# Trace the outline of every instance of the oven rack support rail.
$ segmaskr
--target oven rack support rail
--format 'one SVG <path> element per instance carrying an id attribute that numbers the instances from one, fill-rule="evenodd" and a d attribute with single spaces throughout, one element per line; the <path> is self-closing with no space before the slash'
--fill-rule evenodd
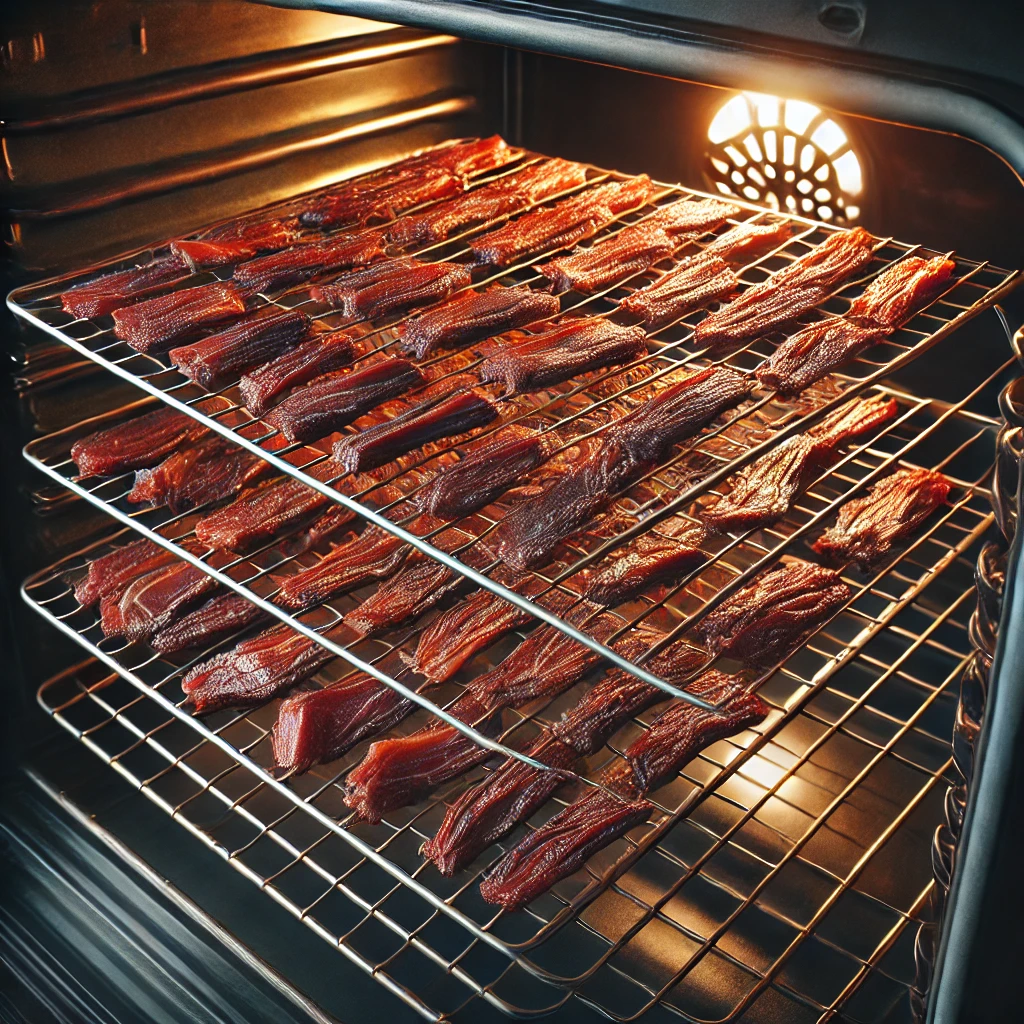
<path id="1" fill-rule="evenodd" d="M 167 375 L 167 366 L 152 357 L 141 357 L 148 371 L 142 374 L 130 366 L 140 361 L 137 352 L 117 359 L 105 350 L 111 348 L 108 325 L 97 327 L 84 339 L 49 321 L 44 309 L 63 283 L 86 276 L 91 271 L 70 275 L 14 291 L 8 298 L 8 307 L 18 316 L 54 336 L 80 353 L 174 408 L 189 415 L 271 465 L 274 469 L 293 477 L 376 526 L 392 534 L 473 583 L 499 595 L 532 616 L 572 637 L 616 666 L 675 697 L 699 705 L 703 702 L 645 670 L 643 663 L 653 652 L 633 663 L 552 612 L 453 557 L 364 504 L 344 494 L 264 447 L 267 437 L 254 441 L 218 418 L 228 409 L 210 412 L 206 393 L 187 401 L 177 395 L 181 378 L 172 373 L 173 385 L 158 380 Z M 966 306 L 952 302 L 938 314 L 939 326 L 929 331 L 882 366 L 870 370 L 867 375 L 810 415 L 818 417 L 900 369 L 985 309 L 1018 284 L 1019 273 L 1004 271 L 958 257 L 958 285 L 971 284 L 975 278 L 990 281 Z M 367 662 L 336 646 L 326 637 L 267 602 L 260 606 L 297 630 L 420 706 L 428 708 L 446 723 L 489 748 L 541 767 L 523 754 L 502 747 L 433 704 L 423 696 Z M 645 520 L 646 529 L 736 470 L 741 463 L 754 459 L 769 446 L 807 426 L 811 417 L 802 417 L 781 428 L 770 440 L 750 449 L 743 459 L 724 466 Z M 800 229 L 792 241 L 794 245 L 814 233 L 833 233 L 837 228 L 793 214 L 782 214 L 730 197 L 729 201 L 759 217 L 771 217 L 789 222 Z M 711 194 L 658 182 L 662 199 L 700 198 L 721 199 Z M 674 360 L 657 372 L 655 378 L 681 366 L 701 367 L 693 361 L 701 352 Z M 593 557 L 597 557 L 634 536 L 641 528 L 638 523 L 634 533 L 627 531 L 607 542 Z M 896 254 L 891 259 L 922 250 L 917 246 L 886 240 Z M 620 174 L 592 166 L 593 181 Z M 524 266 L 532 269 L 549 254 L 532 257 Z M 508 277 L 515 268 L 507 268 L 489 280 Z M 295 199 L 267 209 L 294 207 Z M 470 236 L 492 225 L 484 225 L 464 233 Z M 677 350 L 688 337 L 667 346 Z M 747 266 L 755 268 L 768 257 L 762 257 Z M 191 561 L 195 557 L 184 551 L 182 556 Z M 616 223 L 627 223 L 625 214 Z"/>

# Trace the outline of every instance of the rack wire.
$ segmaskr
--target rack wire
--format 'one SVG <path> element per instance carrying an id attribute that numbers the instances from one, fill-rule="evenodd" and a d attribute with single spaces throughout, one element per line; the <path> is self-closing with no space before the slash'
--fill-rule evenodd
<path id="1" fill-rule="evenodd" d="M 970 551 L 991 522 L 984 494 L 995 422 L 968 409 L 994 376 L 950 406 L 896 390 L 882 381 L 1012 288 L 1017 275 L 958 259 L 956 281 L 945 294 L 882 346 L 792 402 L 764 390 L 691 440 L 618 500 L 593 530 L 570 541 L 556 563 L 535 575 L 542 588 L 572 592 L 572 576 L 630 538 L 672 517 L 690 518 L 731 472 L 857 393 L 896 398 L 900 415 L 814 480 L 781 523 L 715 541 L 704 565 L 656 600 L 645 598 L 617 610 L 617 637 L 644 623 L 674 638 L 688 631 L 715 604 L 780 557 L 799 554 L 834 509 L 896 466 L 937 466 L 956 484 L 950 503 L 894 563 L 869 576 L 845 570 L 853 595 L 845 610 L 795 655 L 761 676 L 759 691 L 774 708 L 765 724 L 713 747 L 653 797 L 659 814 L 519 914 L 496 912 L 479 898 L 474 884 L 495 854 L 447 882 L 420 859 L 419 843 L 434 832 L 449 802 L 487 766 L 375 826 L 347 825 L 339 783 L 362 751 L 284 782 L 272 774 L 268 738 L 272 709 L 194 720 L 181 707 L 180 677 L 205 652 L 183 664 L 102 639 L 94 613 L 78 608 L 65 580 L 102 547 L 39 574 L 25 585 L 26 600 L 142 692 L 138 707 L 159 707 L 163 728 L 181 728 L 221 759 L 221 768 L 191 780 L 238 811 L 265 795 L 284 808 L 253 823 L 258 833 L 231 856 L 232 862 L 291 828 L 321 832 L 278 871 L 254 878 L 271 891 L 290 871 L 311 870 L 331 886 L 312 905 L 292 901 L 302 920 L 333 892 L 349 893 L 351 877 L 374 877 L 375 901 L 354 890 L 365 919 L 403 939 L 398 955 L 410 950 L 438 965 L 464 998 L 523 1015 L 546 1012 L 572 998 L 619 1020 L 660 1009 L 688 1019 L 705 1019 L 676 998 L 688 986 L 709 992 L 707 975 L 740 971 L 754 979 L 737 1006 L 729 1017 L 773 994 L 834 1016 L 878 974 L 887 951 L 925 907 L 921 888 L 830 1004 L 784 979 L 791 952 L 768 969 L 727 948 L 763 896 L 870 786 L 880 766 L 905 762 L 900 745 L 949 735 L 924 724 L 946 700 L 962 652 L 945 634 L 962 632 L 968 585 L 936 601 L 931 595 L 963 571 Z M 397 731 L 414 729 L 433 714 L 496 752 L 526 760 L 520 749 L 580 696 L 578 687 L 552 703 L 506 713 L 497 741 L 447 714 L 457 683 L 430 701 L 378 667 L 389 654 L 414 642 L 419 625 L 370 641 L 337 638 L 339 621 L 361 595 L 335 599 L 295 618 L 274 605 L 271 576 L 308 564 L 316 553 L 296 554 L 283 537 L 243 556 L 185 549 L 198 516 L 128 506 L 126 480 L 80 481 L 67 454 L 74 439 L 141 408 L 133 406 L 33 443 L 25 454 L 41 471 L 120 521 L 193 562 L 340 656 L 321 677 L 336 678 L 340 664 L 364 669 L 422 705 Z M 379 504 L 370 490 L 346 496 L 310 472 L 327 458 L 317 446 L 288 446 L 242 409 L 234 386 L 210 395 L 155 358 L 128 351 L 102 322 L 68 321 L 53 304 L 68 278 L 12 294 L 13 310 L 157 398 L 194 416 L 287 473 L 607 655 L 605 645 L 429 544 L 386 517 L 397 503 Z M 779 338 L 762 339 L 715 359 L 692 347 L 693 315 L 654 333 L 649 355 L 633 364 L 509 403 L 501 424 L 524 417 L 569 445 L 644 399 L 654 383 L 715 362 L 749 373 Z M 756 824 L 788 848 L 761 885 L 710 935 L 665 909 L 699 886 L 722 886 L 705 866 L 735 850 L 748 855 L 746 835 Z M 839 736 L 872 748 L 867 764 L 844 768 L 842 793 L 796 838 L 771 818 L 782 804 L 807 814 L 786 791 Z M 925 779 L 849 872 L 796 935 L 793 950 L 821 941 L 817 929 L 938 790 L 948 764 L 923 766 L 907 761 Z M 399 461 L 388 482 L 411 494 L 429 468 L 481 442 L 487 431 L 469 441 L 439 444 Z M 746 285 L 793 259 L 831 229 L 790 216 L 796 230 L 791 241 L 741 270 Z M 533 828 L 596 776 L 652 719 L 643 715 L 579 769 L 574 786 L 524 826 Z M 880 269 L 916 248 L 886 240 L 867 274 L 836 293 L 824 308 L 839 313 Z M 650 277 L 642 276 L 594 297 L 562 295 L 563 310 L 615 316 L 616 300 Z M 507 508 L 500 503 L 458 524 L 470 538 L 459 559 L 495 530 Z M 678 875 L 657 899 L 628 883 L 668 866 Z M 653 977 L 663 930 L 686 956 L 669 972 Z M 705 855 L 688 859 L 676 851 L 677 837 L 692 830 L 712 838 Z M 492 276 L 503 283 L 536 283 L 540 258 Z M 436 1011 L 396 971 L 390 987 L 428 1017 Z M 952 660 L 944 676 L 904 669 L 923 652 Z M 344 847 L 353 866 L 333 875 L 318 856 L 323 846 Z M 427 258 L 456 258 L 477 229 L 418 254 Z M 705 818 L 718 805 L 740 810 L 738 822 L 719 836 Z M 377 351 L 397 345 L 398 321 L 366 332 Z M 427 361 L 437 376 L 473 368 L 472 356 Z M 888 722 L 885 743 L 861 735 L 861 717 Z M 472 676 L 491 665 L 517 641 L 514 637 L 472 663 Z M 362 967 L 389 979 L 394 960 L 353 957 Z M 837 681 L 860 672 L 876 678 L 853 697 Z M 260 298 L 289 308 L 309 302 L 296 290 Z M 786 747 L 808 722 L 826 723 L 820 737 Z M 887 708 L 896 688 L 917 696 L 914 710 Z M 430 935 L 454 925 L 467 946 L 452 954 L 450 934 L 434 943 Z M 849 703 L 833 722 L 817 708 L 832 699 Z M 658 201 L 701 194 L 662 185 Z M 649 207 L 620 219 L 606 234 L 653 212 Z M 345 952 L 347 931 L 326 930 Z M 755 218 L 778 216 L 740 203 Z M 457 999 L 441 1013 L 466 1011 Z M 624 666 L 645 678 L 642 662 Z M 680 691 L 649 675 L 671 695 Z M 895 643 L 898 654 L 875 653 Z"/>

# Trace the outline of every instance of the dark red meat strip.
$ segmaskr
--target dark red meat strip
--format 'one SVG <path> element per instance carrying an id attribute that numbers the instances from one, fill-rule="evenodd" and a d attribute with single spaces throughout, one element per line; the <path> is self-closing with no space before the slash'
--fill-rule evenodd
<path id="1" fill-rule="evenodd" d="M 217 655 L 190 670 L 181 682 L 187 701 L 198 714 L 228 707 L 252 707 L 268 701 L 279 693 L 303 681 L 334 657 L 324 646 L 281 624 L 241 642 L 229 652 Z"/>
<path id="2" fill-rule="evenodd" d="M 367 230 L 354 234 L 344 235 L 325 241 L 307 242 L 242 263 L 233 272 L 233 279 L 248 289 L 263 292 L 306 281 L 318 276 L 367 265 L 384 256 L 384 239 L 380 230 Z"/>
<path id="3" fill-rule="evenodd" d="M 705 305 L 711 300 L 733 292 L 739 286 L 738 278 L 721 258 L 704 254 L 684 261 L 653 283 L 633 292 L 621 301 L 621 307 L 641 318 L 647 327 L 659 327 Z"/>
<path id="4" fill-rule="evenodd" d="M 105 636 L 120 635 L 133 643 L 147 640 L 157 632 L 164 628 L 180 614 L 212 592 L 218 585 L 214 579 L 189 562 L 177 561 L 169 565 L 158 568 L 134 580 L 115 601 L 101 601 L 101 623 Z"/>
<path id="5" fill-rule="evenodd" d="M 242 376 L 239 387 L 245 405 L 255 416 L 260 416 L 279 398 L 292 389 L 307 383 L 318 377 L 347 366 L 356 355 L 357 347 L 353 335 L 342 331 L 334 331 L 315 336 L 297 345 L 276 358 Z"/>
<path id="6" fill-rule="evenodd" d="M 209 647 L 248 627 L 269 621 L 270 615 L 244 596 L 232 592 L 215 596 L 195 610 L 189 612 L 155 634 L 150 641 L 150 647 L 162 654 L 178 653 L 200 646 Z"/>
<path id="7" fill-rule="evenodd" d="M 60 295 L 63 310 L 78 318 L 88 318 L 102 316 L 126 305 L 128 301 L 176 284 L 188 278 L 191 272 L 180 258 L 173 256 L 161 257 L 141 266 L 109 273 L 75 286 Z"/>
<path id="8" fill-rule="evenodd" d="M 260 253 L 280 249 L 290 244 L 296 237 L 295 229 L 279 220 L 271 220 L 243 226 L 230 237 L 217 235 L 198 239 L 173 240 L 170 245 L 171 251 L 197 269 L 205 269 L 223 266 L 253 257 Z"/>
<path id="9" fill-rule="evenodd" d="M 477 371 L 484 382 L 502 382 L 509 393 L 523 393 L 552 387 L 582 373 L 631 361 L 647 352 L 646 335 L 639 327 L 625 327 L 597 317 L 581 317 L 564 320 L 519 345 L 505 349 L 485 360 Z"/>
<path id="10" fill-rule="evenodd" d="M 389 357 L 352 372 L 340 372 L 319 378 L 286 399 L 264 417 L 266 422 L 279 429 L 289 441 L 313 441 L 340 429 L 384 402 L 400 395 L 414 387 L 425 383 L 425 378 L 413 363 L 403 358 Z"/>
<path id="11" fill-rule="evenodd" d="M 948 499 L 951 483 L 940 473 L 924 469 L 900 470 L 878 481 L 867 494 L 844 504 L 839 511 L 836 524 L 824 532 L 811 547 L 832 562 L 839 563 L 852 560 L 866 570 L 887 556 L 895 542 L 908 535 Z"/>
<path id="12" fill-rule="evenodd" d="M 727 598 L 698 624 L 696 633 L 714 655 L 725 655 L 756 664 L 772 662 L 791 652 L 812 632 L 825 622 L 849 600 L 852 591 L 834 571 L 794 558 L 789 562 L 762 573 L 749 584 Z"/>
<path id="13" fill-rule="evenodd" d="M 208 429 L 189 416 L 169 408 L 160 408 L 154 411 L 92 434 L 73 443 L 70 454 L 82 476 L 111 476 L 152 465 L 182 445 L 193 442 L 206 433 Z"/>
<path id="14" fill-rule="evenodd" d="M 902 325 L 946 288 L 956 267 L 955 262 L 941 255 L 928 260 L 913 256 L 892 265 L 871 282 L 860 297 L 853 301 L 846 318 L 863 326 L 893 329 Z"/>
<path id="15" fill-rule="evenodd" d="M 196 334 L 200 328 L 212 326 L 236 318 L 245 312 L 245 303 L 242 295 L 233 284 L 215 283 L 181 290 L 146 300 L 113 311 L 114 335 L 138 351 L 147 353 L 165 350 L 175 342 Z"/>
<path id="16" fill-rule="evenodd" d="M 402 342 L 421 360 L 443 349 L 460 348 L 500 333 L 522 327 L 555 314 L 559 309 L 559 299 L 545 293 L 534 292 L 522 287 L 508 288 L 497 286 L 485 292 L 466 291 L 410 321 L 403 327 Z"/>
<path id="17" fill-rule="evenodd" d="M 406 258 L 382 261 L 367 268 L 347 275 L 330 284 L 314 286 L 311 290 L 312 297 L 351 318 L 375 319 L 448 298 L 455 291 L 471 284 L 471 269 L 463 265 L 452 263 L 424 263 Z"/>
<path id="18" fill-rule="evenodd" d="M 177 560 L 171 552 L 147 539 L 141 539 L 115 549 L 89 562 L 86 575 L 76 584 L 74 590 L 75 598 L 82 607 L 89 607 L 109 595 L 122 592 L 131 581 L 146 573 Z"/>
<path id="19" fill-rule="evenodd" d="M 199 341 L 169 350 L 169 358 L 186 375 L 205 388 L 220 387 L 234 380 L 243 371 L 274 358 L 303 339 L 309 330 L 310 322 L 306 315 L 296 310 L 282 311 L 271 308 L 270 312 L 261 312 Z"/>

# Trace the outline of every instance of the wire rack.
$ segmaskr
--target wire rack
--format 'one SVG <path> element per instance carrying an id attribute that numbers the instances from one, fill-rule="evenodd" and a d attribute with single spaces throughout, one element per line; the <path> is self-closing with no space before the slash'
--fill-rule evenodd
<path id="1" fill-rule="evenodd" d="M 275 808 L 249 822 L 256 831 L 241 847 L 223 846 L 231 861 L 427 1016 L 458 1013 L 466 999 L 522 1015 L 548 1012 L 572 997 L 618 1020 L 659 1009 L 694 1020 L 732 1017 L 776 994 L 830 1016 L 865 989 L 899 935 L 924 909 L 928 886 L 885 906 L 898 917 L 883 943 L 862 957 L 846 988 L 824 1003 L 810 983 L 787 980 L 804 948 L 821 945 L 820 928 L 941 791 L 948 759 L 920 763 L 900 751 L 930 738 L 947 754 L 949 729 L 931 726 L 968 646 L 962 634 L 969 582 L 946 591 L 991 521 L 984 492 L 995 422 L 967 410 L 992 377 L 952 406 L 888 388 L 882 380 L 1012 288 L 1016 275 L 959 259 L 956 281 L 945 294 L 882 346 L 792 402 L 764 390 L 701 433 L 619 499 L 593 529 L 567 543 L 559 560 L 537 576 L 542 589 L 571 588 L 571 576 L 629 538 L 671 517 L 689 518 L 731 471 L 856 393 L 878 393 L 898 400 L 899 417 L 815 479 L 782 523 L 716 541 L 705 564 L 657 600 L 642 599 L 618 610 L 619 636 L 643 623 L 678 638 L 726 596 L 783 555 L 801 554 L 831 511 L 897 465 L 940 467 L 957 485 L 949 504 L 892 564 L 869 577 L 847 569 L 853 596 L 845 609 L 802 650 L 757 680 L 773 711 L 764 724 L 711 748 L 653 798 L 659 813 L 520 913 L 495 912 L 477 894 L 475 883 L 500 850 L 448 881 L 421 860 L 418 845 L 435 831 L 447 805 L 482 769 L 377 825 L 347 826 L 339 783 L 363 751 L 285 782 L 272 775 L 268 737 L 274 710 L 214 715 L 200 723 L 177 706 L 186 665 L 102 639 L 94 613 L 78 608 L 67 582 L 99 548 L 39 574 L 25 585 L 26 600 L 143 692 L 136 706 L 160 708 L 160 729 L 181 730 L 220 764 L 192 779 L 202 793 L 247 814 L 264 799 Z M 115 518 L 196 564 L 339 655 L 321 680 L 361 667 L 424 706 L 397 730 L 409 732 L 433 713 L 497 752 L 528 760 L 517 750 L 579 698 L 579 687 L 550 704 L 507 712 L 497 741 L 481 735 L 444 711 L 466 682 L 510 650 L 515 638 L 498 645 L 431 702 L 378 667 L 387 655 L 414 642 L 419 626 L 370 641 L 352 640 L 337 623 L 363 594 L 337 599 L 295 618 L 274 605 L 272 578 L 316 559 L 279 538 L 245 557 L 186 549 L 197 517 L 127 505 L 128 480 L 77 481 L 67 452 L 76 438 L 143 408 L 134 406 L 32 443 L 25 455 L 45 473 Z M 571 634 L 605 651 L 585 634 L 448 556 L 391 522 L 371 491 L 342 496 L 309 471 L 327 458 L 316 446 L 289 446 L 241 408 L 235 387 L 209 395 L 157 358 L 139 356 L 111 336 L 108 323 L 69 320 L 54 299 L 67 280 L 16 293 L 8 300 L 14 310 L 168 404 L 184 409 L 273 464 Z M 714 361 L 692 346 L 693 316 L 652 334 L 650 355 L 635 364 L 510 402 L 501 423 L 528 417 L 568 444 L 643 400 L 653 382 Z M 875 835 L 836 823 L 876 791 L 878 771 L 907 765 L 918 785 Z M 801 917 L 764 898 L 806 862 L 832 879 L 833 890 Z M 362 956 L 347 929 L 319 924 L 323 904 L 337 902 L 365 915 L 351 928 L 381 928 L 401 945 L 385 957 Z M 796 230 L 790 242 L 742 269 L 741 280 L 749 285 L 820 241 L 828 227 L 790 217 Z M 576 782 L 524 827 L 535 827 L 617 757 L 652 716 L 642 716 L 579 769 Z M 410 494 L 433 464 L 467 448 L 466 442 L 432 447 L 399 462 L 389 481 Z M 395 966 L 412 954 L 437 966 L 457 997 L 424 997 Z M 824 308 L 838 313 L 884 265 L 917 248 L 884 240 L 868 273 L 833 296 Z M 795 932 L 774 961 L 743 930 L 762 915 Z M 562 295 L 563 309 L 613 316 L 618 299 L 647 276 L 593 297 Z M 740 853 L 764 867 L 764 878 L 746 887 L 711 868 Z M 845 873 L 806 854 L 831 845 L 834 832 L 861 852 Z M 773 336 L 713 360 L 749 373 L 779 340 Z M 494 529 L 505 509 L 500 504 L 459 524 L 469 537 L 459 560 Z M 290 897 L 284 881 L 311 873 L 329 887 L 312 901 Z M 245 866 L 252 849 L 285 850 L 289 858 L 272 873 Z M 537 282 L 538 259 L 493 275 L 504 284 Z M 427 361 L 439 375 L 473 369 L 472 356 Z M 466 249 L 462 236 L 418 255 L 456 259 Z M 396 345 L 395 323 L 365 333 L 378 349 Z M 719 910 L 682 913 L 708 885 Z M 306 305 L 303 292 L 260 297 L 283 306 Z M 905 664 L 940 656 L 950 663 L 921 672 Z M 664 185 L 658 201 L 699 194 Z M 607 233 L 652 212 L 648 207 L 608 227 Z M 860 761 L 832 752 L 850 742 Z M 148 730 L 136 736 L 139 750 L 153 746 Z M 705 848 L 677 846 L 691 832 Z M 170 759 L 176 773 L 187 758 L 180 751 Z M 778 216 L 745 206 L 745 217 Z M 308 841 L 284 840 L 293 828 Z M 732 899 L 734 912 L 715 918 Z"/>

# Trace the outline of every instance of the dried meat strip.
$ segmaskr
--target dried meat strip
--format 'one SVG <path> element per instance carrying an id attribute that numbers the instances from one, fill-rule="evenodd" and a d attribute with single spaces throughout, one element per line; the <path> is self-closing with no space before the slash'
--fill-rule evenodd
<path id="1" fill-rule="evenodd" d="M 790 436 L 724 482 L 724 496 L 700 514 L 708 528 L 721 532 L 764 526 L 778 519 L 787 512 L 813 467 L 823 465 L 838 446 L 865 434 L 894 418 L 899 408 L 895 400 L 874 396 L 866 400 L 852 399 L 804 433 Z"/>
<path id="2" fill-rule="evenodd" d="M 846 316 L 850 321 L 869 327 L 895 329 L 903 324 L 945 289 L 956 267 L 955 262 L 944 256 L 938 256 L 927 260 L 920 257 L 912 256 L 893 264 L 871 282 L 860 297 L 854 300 Z"/>
<path id="3" fill-rule="evenodd" d="M 729 266 L 719 257 L 703 255 L 684 261 L 651 284 L 632 292 L 621 301 L 621 308 L 641 318 L 648 328 L 660 327 L 681 317 L 686 313 L 704 306 L 710 301 L 735 291 L 740 282 Z"/>
<path id="4" fill-rule="evenodd" d="M 239 448 L 232 442 L 218 435 L 203 439 L 195 445 L 174 453 L 154 468 L 136 471 L 134 485 L 126 499 L 133 504 L 148 503 L 155 507 L 166 506 L 176 514 L 231 496 L 270 471 L 270 467 L 264 460 Z"/>
<path id="5" fill-rule="evenodd" d="M 709 345 L 747 340 L 769 332 L 807 312 L 827 297 L 833 289 L 871 261 L 875 239 L 860 227 L 830 235 L 828 239 L 765 280 L 750 287 L 727 305 L 709 315 L 696 326 L 694 336 L 699 343 Z"/>
<path id="6" fill-rule="evenodd" d="M 553 434 L 531 429 L 521 424 L 511 424 L 460 460 L 440 469 L 414 499 L 421 510 L 441 518 L 454 519 L 469 515 L 498 498 L 524 475 L 548 459 L 558 444 Z"/>
<path id="7" fill-rule="evenodd" d="M 263 292 L 307 281 L 319 276 L 368 265 L 385 256 L 383 233 L 373 229 L 332 238 L 327 241 L 307 242 L 242 263 L 233 272 L 233 279 L 248 289 Z"/>
<path id="8" fill-rule="evenodd" d="M 181 682 L 187 701 L 196 713 L 204 713 L 228 707 L 251 708 L 267 701 L 279 693 L 302 682 L 334 657 L 333 653 L 319 643 L 283 624 L 240 642 L 233 650 L 215 656 L 191 669 Z"/>
<path id="9" fill-rule="evenodd" d="M 647 352 L 647 340 L 643 329 L 618 325 L 600 317 L 580 317 L 563 320 L 519 345 L 505 349 L 484 360 L 478 371 L 481 381 L 502 383 L 510 395 L 546 389 L 587 372 L 632 361 Z"/>
<path id="10" fill-rule="evenodd" d="M 240 316 L 246 310 L 244 298 L 239 290 L 232 284 L 219 282 L 177 291 L 133 304 L 113 311 L 114 335 L 139 352 L 148 353 L 162 351 L 196 333 L 201 328 L 217 325 Z"/>
<path id="11" fill-rule="evenodd" d="M 674 444 L 691 435 L 725 409 L 740 402 L 751 391 L 752 383 L 733 371 L 722 367 L 710 367 L 667 387 L 595 436 L 581 442 L 577 460 L 538 497 L 521 503 L 507 515 L 496 532 L 497 554 L 506 564 L 520 570 L 548 563 L 560 542 L 578 531 L 615 496 L 652 469 Z"/>
<path id="12" fill-rule="evenodd" d="M 101 625 L 106 636 L 123 636 L 130 643 L 145 641 L 167 626 L 179 615 L 210 594 L 218 585 L 215 580 L 190 562 L 177 561 L 169 565 L 158 568 L 132 581 L 117 600 L 101 601 Z"/>
<path id="13" fill-rule="evenodd" d="M 673 201 L 659 208 L 644 221 L 656 225 L 675 235 L 697 231 L 704 232 L 717 228 L 728 219 L 736 216 L 741 212 L 740 208 L 732 204 L 713 199 L 705 199 L 697 200 L 686 199 Z"/>
<path id="14" fill-rule="evenodd" d="M 312 287 L 311 294 L 313 298 L 343 312 L 346 317 L 372 320 L 448 298 L 456 291 L 469 285 L 472 280 L 470 267 L 454 263 L 423 263 L 408 257 L 383 261 L 345 276 L 332 283 Z"/>
<path id="15" fill-rule="evenodd" d="M 536 321 L 550 317 L 559 312 L 559 300 L 553 296 L 523 287 L 496 287 L 484 292 L 466 291 L 408 322 L 402 332 L 402 342 L 421 360 L 441 350 L 461 348 L 501 333 L 526 326 Z"/>
<path id="16" fill-rule="evenodd" d="M 740 262 L 753 256 L 765 253 L 787 242 L 793 233 L 790 226 L 785 220 L 767 224 L 742 223 L 712 239 L 703 252 L 734 262 Z"/>
<path id="17" fill-rule="evenodd" d="M 279 220 L 274 219 L 254 224 L 241 225 L 237 231 L 232 232 L 214 233 L 205 238 L 176 240 L 170 243 L 171 252 L 185 261 L 194 269 L 209 269 L 224 266 L 254 257 L 261 253 L 282 249 L 294 241 L 297 233 L 294 227 Z"/>
<path id="18" fill-rule="evenodd" d="M 853 561 L 866 570 L 886 557 L 895 542 L 910 534 L 948 498 L 952 485 L 941 473 L 924 469 L 900 470 L 878 481 L 867 494 L 844 504 L 839 511 L 836 524 L 828 529 L 811 545 L 815 551 L 834 563 Z"/>
<path id="19" fill-rule="evenodd" d="M 102 599 L 116 593 L 122 593 L 126 586 L 135 579 L 157 568 L 175 561 L 176 557 L 168 550 L 147 539 L 141 539 L 118 548 L 89 562 L 86 574 L 75 584 L 74 591 L 75 598 L 82 607 L 90 607 Z"/>
<path id="20" fill-rule="evenodd" d="M 264 420 L 281 431 L 290 442 L 310 442 L 339 430 L 384 402 L 397 397 L 412 388 L 424 384 L 426 379 L 418 368 L 408 360 L 396 357 L 387 357 L 355 371 L 333 373 L 314 380 L 306 387 L 297 391 L 264 416 Z"/>
<path id="21" fill-rule="evenodd" d="M 587 175 L 586 167 L 571 161 L 554 158 L 541 161 L 457 197 L 402 217 L 388 228 L 388 238 L 392 243 L 404 246 L 447 239 L 452 232 L 516 212 L 533 203 L 555 194 L 585 184 Z"/>
<path id="22" fill-rule="evenodd" d="M 271 308 L 270 312 L 263 311 L 223 330 L 188 345 L 170 349 L 169 358 L 186 376 L 207 389 L 220 387 L 234 380 L 244 371 L 275 358 L 305 338 L 310 328 L 309 318 L 302 312 L 295 310 L 282 311 Z"/>
<path id="23" fill-rule="evenodd" d="M 407 567 L 381 584 L 377 591 L 344 616 L 343 623 L 360 636 L 371 636 L 421 616 L 467 582 L 465 578 L 432 559 L 425 559 Z"/>
<path id="24" fill-rule="evenodd" d="M 653 196 L 655 189 L 646 174 L 634 178 L 595 186 L 550 206 L 529 212 L 499 228 L 475 238 L 470 246 L 477 264 L 504 266 L 548 250 L 565 248 L 593 235 L 624 212 L 644 205 Z"/>
<path id="25" fill-rule="evenodd" d="M 267 623 L 271 616 L 243 595 L 231 592 L 212 597 L 209 601 L 179 618 L 153 635 L 148 644 L 155 650 L 164 655 L 179 653 L 201 646 L 209 647 L 247 628 Z"/>
<path id="26" fill-rule="evenodd" d="M 111 476 L 153 465 L 182 445 L 192 443 L 208 432 L 207 428 L 188 415 L 169 408 L 161 408 L 84 437 L 73 444 L 69 453 L 81 476 Z"/>
<path id="27" fill-rule="evenodd" d="M 293 389 L 324 375 L 341 369 L 351 363 L 359 350 L 353 334 L 342 331 L 332 331 L 309 338 L 272 360 L 242 376 L 239 383 L 239 389 L 246 407 L 256 416 L 260 416 L 277 400 Z"/>
<path id="28" fill-rule="evenodd" d="M 338 464 L 348 472 L 364 471 L 384 464 L 425 445 L 440 439 L 466 433 L 494 421 L 500 413 L 493 399 L 481 388 L 461 388 L 454 393 L 432 398 L 415 405 L 396 417 L 343 438 L 334 445 L 333 454 Z"/>
<path id="29" fill-rule="evenodd" d="M 128 302 L 184 281 L 191 275 L 190 269 L 175 255 L 156 258 L 141 266 L 108 273 L 73 287 L 60 294 L 62 310 L 78 318 L 88 318 L 101 316 L 125 306 Z"/>
<path id="30" fill-rule="evenodd" d="M 714 655 L 725 655 L 756 664 L 774 661 L 789 653 L 811 633 L 826 621 L 848 601 L 851 595 L 850 589 L 834 571 L 798 558 L 760 574 L 749 584 L 728 597 L 698 624 L 696 633 Z"/>

